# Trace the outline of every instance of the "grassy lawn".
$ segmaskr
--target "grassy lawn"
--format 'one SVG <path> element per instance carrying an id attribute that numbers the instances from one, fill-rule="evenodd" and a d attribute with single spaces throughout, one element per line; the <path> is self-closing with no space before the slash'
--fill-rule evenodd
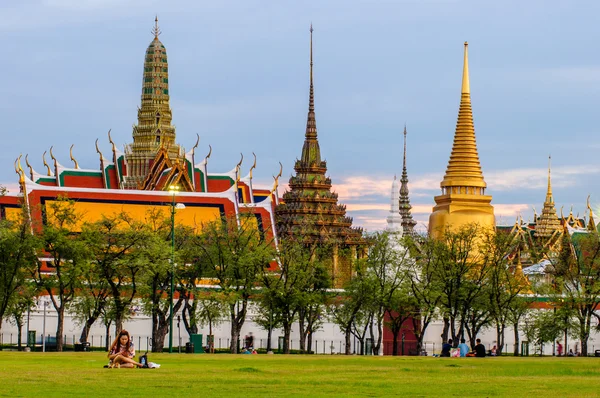
<path id="1" fill-rule="evenodd" d="M 60 396 L 113 396 L 121 397 L 136 396 L 159 397 L 171 395 L 178 397 L 192 396 L 205 398 L 212 396 L 312 396 L 498 396 L 579 397 L 600 395 L 600 358 L 475 358 L 388 357 L 268 355 L 149 354 L 149 360 L 163 365 L 160 369 L 106 369 L 102 367 L 107 361 L 104 353 L 46 353 L 0 352 L 0 396 L 20 397 L 25 396 L 49 397 Z"/>

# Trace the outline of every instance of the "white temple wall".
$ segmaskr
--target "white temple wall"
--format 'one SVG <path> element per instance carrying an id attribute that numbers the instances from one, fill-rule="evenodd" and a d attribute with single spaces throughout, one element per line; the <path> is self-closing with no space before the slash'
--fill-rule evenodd
<path id="1" fill-rule="evenodd" d="M 344 335 L 336 325 L 327 321 L 313 336 L 313 349 L 319 354 L 344 353 Z M 124 322 L 124 328 L 132 334 L 134 342 L 138 350 L 146 351 L 151 334 L 151 318 L 145 315 L 137 313 Z M 436 320 L 431 323 L 427 330 L 424 340 L 424 347 L 428 355 L 438 354 L 441 349 L 443 324 L 442 320 Z M 249 314 L 239 336 L 243 347 L 243 337 L 252 331 L 255 348 L 266 348 L 267 342 L 267 332 L 252 321 L 254 314 Z M 29 330 L 35 330 L 37 343 L 41 345 L 41 337 L 44 323 L 43 306 L 30 311 L 29 320 Z M 76 323 L 71 315 L 67 314 L 65 318 L 64 331 L 66 338 L 67 344 L 77 343 L 83 327 Z M 215 336 L 215 348 L 225 348 L 229 347 L 230 332 L 229 321 L 212 328 Z M 91 328 L 88 341 L 97 347 L 103 346 L 106 333 L 103 324 L 99 321 Z M 1 339 L 4 344 L 17 343 L 17 327 L 4 319 L 2 326 Z M 181 351 L 185 352 L 185 344 L 190 340 L 182 321 L 178 329 L 176 317 L 174 324 L 173 346 L 178 350 L 179 334 L 181 338 Z M 45 334 L 54 337 L 56 332 L 57 322 L 57 314 L 50 305 L 46 310 L 45 323 Z M 495 328 L 486 328 L 478 336 L 487 349 L 491 349 L 497 342 Z M 514 343 L 514 334 L 511 327 L 507 327 L 505 334 L 505 343 L 504 352 L 512 354 Z M 596 349 L 600 349 L 600 333 L 593 330 L 588 343 L 589 353 L 593 354 Z M 580 341 L 569 336 L 568 343 L 563 349 L 566 354 L 571 349 L 575 352 L 579 352 L 581 348 Z M 291 341 L 291 349 L 299 349 L 299 330 L 297 322 L 292 328 Z M 272 347 L 275 351 L 278 346 L 278 337 L 283 335 L 282 329 L 273 330 L 272 339 Z M 552 355 L 555 349 L 552 344 L 545 344 L 543 349 L 544 355 Z M 206 344 L 206 337 L 208 333 L 208 327 L 200 327 L 198 333 L 203 335 L 203 344 Z M 352 337 L 352 350 L 359 351 L 358 341 Z M 22 343 L 26 344 L 27 321 L 23 328 Z M 530 343 L 529 348 L 529 354 L 533 355 L 539 348 Z M 111 342 L 114 337 L 114 327 L 111 327 Z M 168 334 L 165 340 L 165 347 L 168 347 Z M 560 341 L 564 346 L 564 337 L 560 337 Z M 526 339 L 521 333 L 520 342 Z"/>

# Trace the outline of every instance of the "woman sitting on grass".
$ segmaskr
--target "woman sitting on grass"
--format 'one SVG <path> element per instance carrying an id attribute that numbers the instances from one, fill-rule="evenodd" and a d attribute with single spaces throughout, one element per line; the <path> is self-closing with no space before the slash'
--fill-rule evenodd
<path id="1" fill-rule="evenodd" d="M 120 368 L 118 367 L 126 368 L 143 367 L 143 365 L 131 359 L 135 356 L 135 350 L 128 331 L 122 330 L 113 342 L 109 351 L 108 357 L 110 361 L 109 367 Z"/>

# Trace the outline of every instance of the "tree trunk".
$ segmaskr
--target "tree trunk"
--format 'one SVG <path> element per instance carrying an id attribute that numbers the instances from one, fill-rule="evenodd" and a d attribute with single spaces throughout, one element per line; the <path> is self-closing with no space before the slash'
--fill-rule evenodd
<path id="1" fill-rule="evenodd" d="M 58 315 L 57 319 L 58 325 L 57 323 L 56 340 L 56 346 L 57 352 L 62 352 L 63 350 L 63 342 L 64 320 L 64 313 L 65 309 L 63 305 L 61 305 L 61 306 L 57 308 L 57 315 Z"/>
<path id="2" fill-rule="evenodd" d="M 212 320 L 209 320 L 209 338 L 213 338 L 212 339 L 209 344 L 209 351 L 210 353 L 214 353 L 214 337 L 213 333 Z"/>
<path id="3" fill-rule="evenodd" d="M 497 338 L 497 348 L 496 355 L 499 356 L 502 354 L 504 345 L 504 337 L 505 325 L 501 324 L 497 324 L 496 326 Z"/>
<path id="4" fill-rule="evenodd" d="M 84 343 L 87 342 L 89 335 L 90 329 L 97 319 L 98 318 L 96 315 L 95 317 L 91 317 L 87 319 L 82 330 L 79 340 L 80 343 Z"/>
<path id="5" fill-rule="evenodd" d="M 392 354 L 393 356 L 397 356 L 398 354 L 398 337 L 400 329 L 401 328 L 395 329 L 397 328 L 392 328 L 393 338 L 393 345 Z"/>
<path id="6" fill-rule="evenodd" d="M 345 332 L 345 355 L 351 355 L 351 325 L 349 326 L 347 326 Z"/>
<path id="7" fill-rule="evenodd" d="M 284 338 L 283 353 L 286 354 L 290 354 L 290 343 L 291 327 L 291 323 L 285 322 L 283 324 Z"/>
<path id="8" fill-rule="evenodd" d="M 442 344 L 448 341 L 448 335 L 450 327 L 450 320 L 446 317 L 444 317 L 443 320 L 444 324 L 443 331 L 441 336 L 442 342 Z"/>
<path id="9" fill-rule="evenodd" d="M 22 337 L 22 332 L 23 322 L 17 321 L 17 345 L 18 351 L 22 351 L 22 345 L 21 341 Z"/>
<path id="10" fill-rule="evenodd" d="M 111 322 L 107 322 L 109 323 L 105 323 L 105 330 L 106 334 L 105 339 L 105 349 L 107 352 L 110 348 L 110 343 L 111 345 L 110 338 L 110 330 Z"/>
<path id="11" fill-rule="evenodd" d="M 307 339 L 306 352 L 307 354 L 311 354 L 312 352 L 312 332 L 309 330 L 307 334 Z"/>
<path id="12" fill-rule="evenodd" d="M 267 340 L 267 349 L 266 347 L 267 352 L 272 351 L 272 333 L 273 329 L 272 324 L 270 324 L 267 333 L 268 331 Z"/>
<path id="13" fill-rule="evenodd" d="M 518 322 L 515 322 L 513 325 L 514 339 L 515 342 L 514 347 L 514 356 L 518 356 L 519 354 L 519 341 L 520 343 L 519 337 L 519 333 Z"/>
<path id="14" fill-rule="evenodd" d="M 300 350 L 302 353 L 306 353 L 306 344 L 307 332 L 308 328 L 305 324 L 305 310 L 300 310 L 298 314 L 298 320 L 300 336 Z"/>

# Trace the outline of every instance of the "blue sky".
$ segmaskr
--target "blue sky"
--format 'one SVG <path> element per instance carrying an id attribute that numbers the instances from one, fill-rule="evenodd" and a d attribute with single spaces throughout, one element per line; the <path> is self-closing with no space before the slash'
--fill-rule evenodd
<path id="1" fill-rule="evenodd" d="M 157 13 L 169 61 L 171 105 L 179 143 L 189 149 L 200 134 L 199 156 L 213 148 L 209 171 L 224 172 L 234 168 L 242 151 L 248 160 L 254 151 L 257 155 L 256 183 L 269 186 L 282 161 L 286 182 L 303 145 L 308 97 L 308 27 L 314 25 L 314 66 L 317 124 L 321 149 L 337 192 L 357 224 L 371 230 L 384 227 L 393 175 L 401 173 L 403 125 L 408 127 L 408 167 L 414 216 L 424 226 L 449 158 L 460 98 L 463 41 L 469 41 L 471 93 L 480 160 L 499 223 L 512 224 L 519 211 L 525 219 L 532 218 L 532 205 L 539 211 L 545 198 L 548 155 L 552 154 L 553 188 L 556 205 L 583 215 L 588 193 L 594 205 L 600 204 L 598 140 L 600 121 L 600 30 L 597 23 L 600 3 L 592 1 L 505 1 L 499 2 L 435 0 L 391 1 L 264 1 L 42 0 L 5 0 L 0 3 L 0 30 L 3 52 L 0 74 L 3 78 L 0 100 L 3 146 L 0 156 L 0 183 L 14 188 L 16 179 L 12 162 L 21 153 L 28 153 L 35 170 L 42 171 L 41 154 L 51 146 L 62 165 L 69 165 L 69 147 L 75 143 L 74 154 L 82 168 L 99 168 L 93 142 L 99 137 L 101 149 L 108 154 L 107 130 L 119 146 L 129 142 L 140 99 L 144 51 L 152 39 L 150 31 Z"/>

